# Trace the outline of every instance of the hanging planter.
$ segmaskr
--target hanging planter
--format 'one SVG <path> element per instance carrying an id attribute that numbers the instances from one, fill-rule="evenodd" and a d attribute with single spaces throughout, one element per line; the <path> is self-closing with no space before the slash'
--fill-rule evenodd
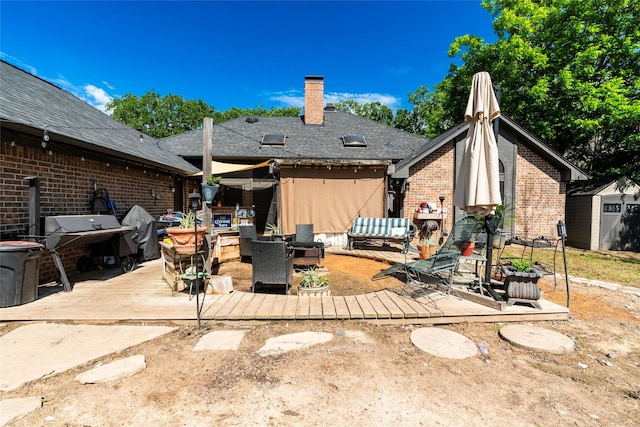
<path id="1" fill-rule="evenodd" d="M 204 199 L 208 206 L 212 205 L 214 198 L 219 188 L 220 177 L 211 175 L 206 177 L 206 183 L 201 183 L 202 190 Z"/>

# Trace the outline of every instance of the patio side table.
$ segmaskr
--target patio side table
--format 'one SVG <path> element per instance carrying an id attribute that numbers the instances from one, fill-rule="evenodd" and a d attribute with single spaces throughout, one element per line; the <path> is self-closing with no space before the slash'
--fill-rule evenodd
<path id="1" fill-rule="evenodd" d="M 324 255 L 324 244 L 321 242 L 294 242 L 289 242 L 288 247 L 294 252 L 294 265 L 315 266 L 322 266 Z"/>

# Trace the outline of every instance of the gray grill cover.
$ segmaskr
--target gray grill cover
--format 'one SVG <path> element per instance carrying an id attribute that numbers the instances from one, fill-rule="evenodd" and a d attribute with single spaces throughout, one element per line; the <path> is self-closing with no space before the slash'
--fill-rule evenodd
<path id="1" fill-rule="evenodd" d="M 134 205 L 122 220 L 122 226 L 135 226 L 137 230 L 137 237 L 136 239 L 138 247 L 143 250 L 143 260 L 148 260 L 155 259 L 160 257 L 160 251 L 157 234 L 157 224 L 155 218 L 148 213 L 145 209 L 138 205 Z"/>

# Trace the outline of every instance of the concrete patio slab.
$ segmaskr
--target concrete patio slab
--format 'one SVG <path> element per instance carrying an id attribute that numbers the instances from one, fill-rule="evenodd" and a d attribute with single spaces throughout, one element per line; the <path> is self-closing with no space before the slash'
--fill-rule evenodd
<path id="1" fill-rule="evenodd" d="M 3 426 L 18 418 L 23 416 L 41 407 L 42 405 L 42 400 L 38 397 L 28 397 L 24 398 L 18 398 L 8 399 L 0 401 L 0 426 Z"/>
<path id="2" fill-rule="evenodd" d="M 0 337 L 0 390 L 5 391 L 15 390 L 27 382 L 49 375 L 57 374 L 105 355 L 126 349 L 175 330 L 175 327 L 154 326 L 90 325 L 68 325 L 48 323 L 37 323 L 20 327 Z"/>

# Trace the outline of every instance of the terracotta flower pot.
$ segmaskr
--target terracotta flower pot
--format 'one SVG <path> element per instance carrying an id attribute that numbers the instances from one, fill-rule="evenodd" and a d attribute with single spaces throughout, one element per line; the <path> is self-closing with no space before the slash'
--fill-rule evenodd
<path id="1" fill-rule="evenodd" d="M 196 234 L 195 227 L 189 228 L 170 227 L 165 230 L 173 242 L 175 252 L 182 254 L 193 254 L 200 250 L 205 238 L 206 229 L 203 227 L 198 227 L 197 232 L 197 240 L 198 246 L 196 251 Z"/>
<path id="2" fill-rule="evenodd" d="M 464 256 L 471 256 L 475 247 L 475 243 L 473 240 L 462 245 L 461 250 L 461 255 Z"/>
<path id="3" fill-rule="evenodd" d="M 418 243 L 417 248 L 419 252 L 419 258 L 422 259 L 427 259 L 436 252 L 436 248 L 434 246 L 428 245 L 423 245 L 419 244 Z"/>

